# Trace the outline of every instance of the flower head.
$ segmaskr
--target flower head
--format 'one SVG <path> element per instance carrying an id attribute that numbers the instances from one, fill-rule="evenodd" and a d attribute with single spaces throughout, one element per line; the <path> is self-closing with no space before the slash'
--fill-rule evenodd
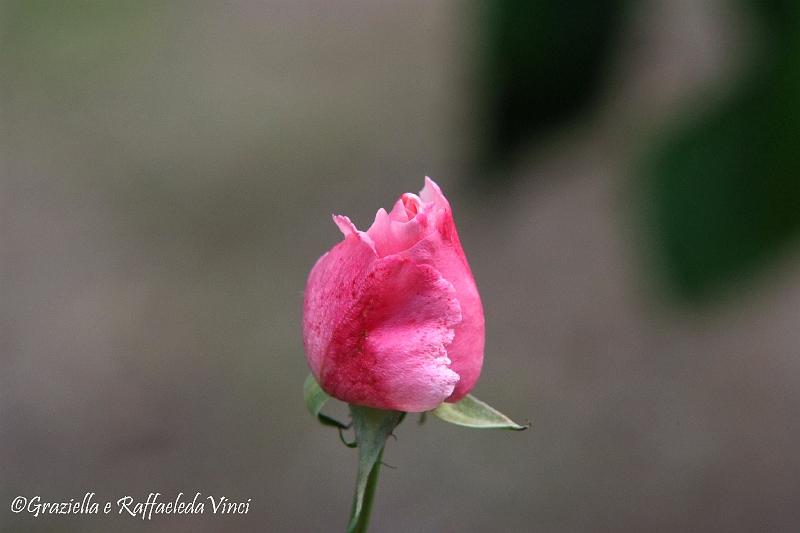
<path id="1" fill-rule="evenodd" d="M 384 409 L 413 412 L 431 410 L 444 401 L 456 402 L 472 389 L 480 374 L 484 344 L 484 316 L 479 294 L 457 234 L 450 206 L 437 184 L 427 177 L 420 195 L 404 193 L 388 213 L 381 207 L 368 231 L 359 231 L 346 216 L 333 216 L 345 238 L 318 260 L 309 275 L 304 299 L 303 332 L 307 361 L 316 380 L 328 394 L 348 403 Z"/>

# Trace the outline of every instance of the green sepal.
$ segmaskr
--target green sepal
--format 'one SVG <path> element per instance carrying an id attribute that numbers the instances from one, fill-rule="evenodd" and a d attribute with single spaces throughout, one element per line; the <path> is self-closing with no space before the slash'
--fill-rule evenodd
<path id="1" fill-rule="evenodd" d="M 309 374 L 304 383 L 303 388 L 303 394 L 306 406 L 309 412 L 315 417 L 324 425 L 335 427 L 341 430 L 349 429 L 350 425 L 341 422 L 320 412 L 329 399 L 330 401 L 330 396 L 322 390 L 316 381 L 313 375 Z"/>
<path id="2" fill-rule="evenodd" d="M 397 411 L 375 409 L 362 406 L 350 405 L 350 409 L 354 427 L 359 456 L 357 480 L 349 524 L 347 529 L 348 533 L 357 533 L 366 531 L 372 501 L 383 451 L 386 441 L 393 431 L 402 420 L 405 414 Z"/>
<path id="3" fill-rule="evenodd" d="M 495 429 L 524 430 L 530 427 L 530 423 L 523 425 L 518 424 L 492 407 L 471 395 L 467 395 L 457 403 L 443 403 L 431 412 L 440 419 L 453 424 L 470 428 L 485 429 Z"/>

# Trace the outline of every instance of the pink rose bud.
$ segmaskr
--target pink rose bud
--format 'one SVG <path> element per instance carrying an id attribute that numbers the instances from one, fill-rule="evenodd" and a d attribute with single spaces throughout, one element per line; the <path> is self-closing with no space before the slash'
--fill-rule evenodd
<path id="1" fill-rule="evenodd" d="M 372 226 L 365 232 L 359 231 L 346 216 L 333 216 L 345 239 L 316 261 L 308 279 L 304 301 L 303 331 L 305 351 L 310 369 L 323 390 L 344 402 L 376 408 L 412 412 L 431 410 L 444 401 L 457 402 L 473 388 L 481 371 L 484 346 L 484 316 L 479 294 L 458 237 L 450 206 L 437 184 L 428 178 L 419 196 L 409 193 L 403 194 L 389 213 L 379 208 Z"/>

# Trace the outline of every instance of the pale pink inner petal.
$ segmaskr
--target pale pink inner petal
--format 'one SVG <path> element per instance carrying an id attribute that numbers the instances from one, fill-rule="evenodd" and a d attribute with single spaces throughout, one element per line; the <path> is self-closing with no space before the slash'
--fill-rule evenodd
<path id="1" fill-rule="evenodd" d="M 404 205 L 402 197 L 397 200 L 388 216 L 389 220 L 392 221 L 402 223 L 408 222 L 412 217 L 409 217 L 408 212 L 405 205 Z M 381 211 L 385 211 L 381 207 Z"/>
<path id="2" fill-rule="evenodd" d="M 387 213 L 383 208 L 379 209 L 372 225 L 366 233 L 371 239 L 379 256 L 384 257 L 406 249 L 412 246 L 424 236 L 427 230 L 427 217 L 425 213 L 416 211 L 422 205 L 411 199 L 405 200 L 401 198 L 395 205 L 391 213 Z M 413 217 L 409 218 L 410 212 L 414 212 Z"/>
<path id="3" fill-rule="evenodd" d="M 352 235 L 354 235 L 369 246 L 375 251 L 376 249 L 375 245 L 371 237 L 365 232 L 359 231 L 349 217 L 342 215 L 333 215 L 333 220 L 345 237 Z"/>
<path id="4" fill-rule="evenodd" d="M 334 222 L 346 238 L 349 234 L 355 234 L 359 232 L 356 227 L 351 220 L 347 216 L 341 215 L 333 215 Z"/>
<path id="5" fill-rule="evenodd" d="M 404 208 L 407 220 L 410 220 L 417 216 L 418 212 L 421 210 L 423 202 L 418 196 L 411 193 L 404 193 L 401 197 L 399 201 Z"/>
<path id="6" fill-rule="evenodd" d="M 438 207 L 444 209 L 449 209 L 449 203 L 443 194 L 440 187 L 429 177 L 426 176 L 424 186 L 420 193 L 419 197 L 426 203 L 434 203 Z"/>
<path id="7" fill-rule="evenodd" d="M 408 249 L 431 233 L 440 230 L 439 225 L 445 220 L 450 209 L 448 203 L 437 184 L 426 176 L 424 186 L 419 196 L 412 193 L 404 193 L 397 201 L 389 214 L 384 208 L 379 209 L 372 225 L 366 232 L 371 239 L 379 256 L 384 257 Z"/>

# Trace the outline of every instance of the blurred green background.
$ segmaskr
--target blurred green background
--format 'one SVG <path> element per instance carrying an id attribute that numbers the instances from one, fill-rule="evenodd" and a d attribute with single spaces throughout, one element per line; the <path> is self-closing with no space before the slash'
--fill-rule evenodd
<path id="1" fill-rule="evenodd" d="M 473 432 L 431 420 L 422 428 L 407 420 L 389 446 L 373 517 L 374 531 L 795 531 L 800 520 L 800 352 L 800 148 L 800 4 L 789 0 L 727 0 L 407 2 L 75 2 L 2 0 L 0 8 L 0 500 L 3 531 L 339 531 L 347 522 L 356 456 L 305 412 L 300 389 L 307 372 L 299 329 L 304 280 L 315 259 L 341 238 L 329 214 L 346 213 L 362 228 L 403 192 L 418 190 L 426 173 L 447 193 L 484 302 L 487 321 L 486 364 L 475 394 L 534 428 L 522 434 Z M 58 502 L 96 491 L 98 499 L 145 498 L 152 491 L 171 497 L 183 490 L 253 501 L 246 517 L 38 517 L 10 513 L 10 501 L 19 494 Z"/>

